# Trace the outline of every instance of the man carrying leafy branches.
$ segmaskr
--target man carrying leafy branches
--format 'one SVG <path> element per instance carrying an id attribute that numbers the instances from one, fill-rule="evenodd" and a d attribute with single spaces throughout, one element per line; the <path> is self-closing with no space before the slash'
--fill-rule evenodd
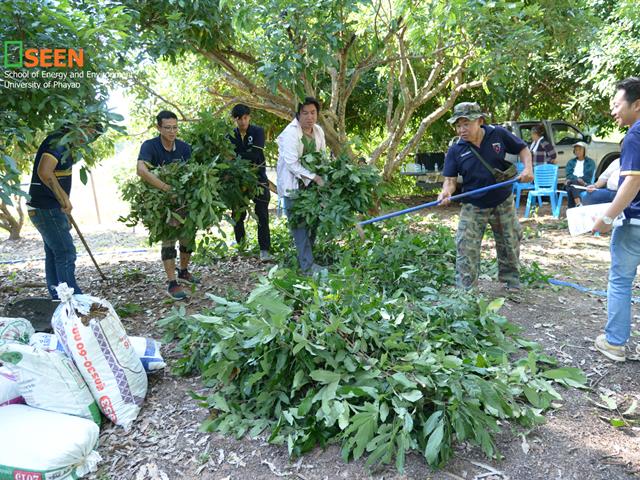
<path id="1" fill-rule="evenodd" d="M 277 165 L 277 187 L 278 195 L 283 197 L 285 213 L 289 218 L 289 213 L 294 204 L 291 194 L 300 188 L 307 188 L 313 181 L 319 186 L 325 185 L 322 177 L 310 171 L 302 165 L 301 158 L 305 155 L 325 149 L 326 145 L 324 133 L 321 127 L 317 123 L 320 107 L 319 101 L 312 97 L 306 97 L 303 102 L 298 104 L 296 116 L 277 138 L 279 154 Z M 323 267 L 314 262 L 313 251 L 314 234 L 305 223 L 299 223 L 293 226 L 290 221 L 289 226 L 296 248 L 299 267 L 306 274 L 320 271 Z"/>
<path id="2" fill-rule="evenodd" d="M 191 148 L 187 143 L 177 139 L 178 123 L 177 117 L 173 112 L 162 110 L 156 117 L 159 136 L 144 142 L 141 147 L 137 163 L 137 174 L 148 184 L 167 193 L 167 202 L 175 201 L 171 194 L 171 187 L 157 176 L 151 170 L 157 167 L 176 162 L 187 162 L 191 156 Z M 187 270 L 195 242 L 195 238 L 163 239 L 161 247 L 161 257 L 168 280 L 167 293 L 173 300 L 184 300 L 188 295 L 179 283 L 196 284 L 200 282 Z M 176 241 L 179 241 L 180 259 L 180 265 L 177 277 L 175 260 L 177 256 L 175 247 Z"/>
<path id="3" fill-rule="evenodd" d="M 266 172 L 264 152 L 265 138 L 264 130 L 260 127 L 250 123 L 251 117 L 251 111 L 249 107 L 243 104 L 236 104 L 230 113 L 236 123 L 237 127 L 229 138 L 234 147 L 236 155 L 251 162 L 257 169 L 259 189 L 260 193 L 253 198 L 258 224 L 258 241 L 260 249 L 260 260 L 264 262 L 272 260 L 270 253 L 270 240 L 269 217 L 268 211 L 270 198 L 269 185 Z M 240 212 L 232 212 L 232 216 L 235 222 L 234 231 L 236 242 L 241 243 L 245 237 L 245 230 L 244 221 L 248 213 L 244 210 Z"/>
<path id="4" fill-rule="evenodd" d="M 45 272 L 47 288 L 52 298 L 57 299 L 56 286 L 64 282 L 78 294 L 83 293 L 76 281 L 75 270 L 76 250 L 70 232 L 71 227 L 68 216 L 73 208 L 69 197 L 72 184 L 72 167 L 75 162 L 72 153 L 73 145 L 62 143 L 62 139 L 69 131 L 69 127 L 64 127 L 47 136 L 41 144 L 36 154 L 29 191 L 30 199 L 27 203 L 28 215 L 43 239 L 45 252 Z M 92 143 L 103 131 L 102 125 L 94 125 L 83 129 L 86 141 Z"/>
<path id="5" fill-rule="evenodd" d="M 515 176 L 516 172 L 505 159 L 506 153 L 517 154 L 525 166 L 519 178 L 521 182 L 530 182 L 533 178 L 531 154 L 525 143 L 507 130 L 499 126 L 485 125 L 485 115 L 477 102 L 461 102 L 454 107 L 453 115 L 448 121 L 455 126 L 459 140 L 450 146 L 445 158 L 443 188 L 438 198 L 443 206 L 448 204 L 457 187 L 458 174 L 463 178 L 463 192 L 470 191 L 489 186 Z M 499 271 L 499 280 L 503 282 L 507 291 L 520 289 L 519 266 L 519 253 L 521 237 L 521 228 L 516 215 L 511 184 L 468 197 L 463 202 L 456 237 L 456 287 L 467 290 L 476 287 L 479 273 L 481 243 L 488 222 L 491 226 L 495 239 Z"/>

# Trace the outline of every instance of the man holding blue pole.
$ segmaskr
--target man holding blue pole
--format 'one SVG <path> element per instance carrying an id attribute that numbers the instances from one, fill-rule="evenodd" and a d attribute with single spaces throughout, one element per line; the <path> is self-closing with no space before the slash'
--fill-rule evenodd
<path id="1" fill-rule="evenodd" d="M 463 102 L 455 105 L 452 117 L 448 121 L 455 126 L 459 140 L 450 147 L 445 158 L 443 188 L 438 198 L 442 205 L 449 205 L 451 196 L 456 192 L 458 174 L 463 178 L 462 190 L 465 192 L 496 184 L 516 175 L 515 167 L 505 160 L 506 153 L 518 154 L 525 167 L 518 179 L 522 182 L 531 182 L 533 178 L 531 154 L 525 143 L 507 130 L 499 126 L 485 125 L 485 115 L 477 102 Z M 491 226 L 495 238 L 500 280 L 508 291 L 516 291 L 520 289 L 519 268 L 519 249 L 522 235 L 514 204 L 511 184 L 475 195 L 471 195 L 463 200 L 456 238 L 456 287 L 465 290 L 476 289 L 479 271 L 481 243 L 487 223 Z"/>

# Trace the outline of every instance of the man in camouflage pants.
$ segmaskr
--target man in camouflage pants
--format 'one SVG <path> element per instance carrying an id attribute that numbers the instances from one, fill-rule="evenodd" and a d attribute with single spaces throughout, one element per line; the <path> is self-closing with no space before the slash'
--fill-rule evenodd
<path id="1" fill-rule="evenodd" d="M 453 115 L 448 121 L 453 124 L 460 139 L 452 145 L 447 152 L 443 174 L 445 178 L 442 191 L 438 198 L 443 206 L 449 204 L 449 199 L 456 191 L 458 174 L 463 178 L 463 193 L 498 183 L 493 169 L 506 170 L 510 165 L 505 159 L 506 153 L 517 154 L 525 166 L 519 178 L 520 182 L 530 182 L 533 178 L 530 151 L 524 142 L 502 127 L 484 124 L 484 114 L 476 102 L 464 102 L 455 106 Z M 498 188 L 465 198 L 461 211 L 456 238 L 456 284 L 458 288 L 468 290 L 476 287 L 479 273 L 481 243 L 487 223 L 491 226 L 495 240 L 499 269 L 499 279 L 509 291 L 520 289 L 519 270 L 519 249 L 522 236 L 514 205 L 511 185 Z"/>

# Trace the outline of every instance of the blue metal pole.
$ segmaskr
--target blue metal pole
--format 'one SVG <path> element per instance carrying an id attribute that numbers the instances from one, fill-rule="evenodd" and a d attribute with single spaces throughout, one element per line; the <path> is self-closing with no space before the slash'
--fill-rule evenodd
<path id="1" fill-rule="evenodd" d="M 426 208 L 438 205 L 441 201 L 439 200 L 434 201 L 423 204 L 399 211 L 394 212 L 359 222 L 357 225 L 361 226 L 373 223 L 409 213 Z M 498 188 L 513 184 L 519 180 L 515 178 L 510 180 L 509 180 L 463 193 L 450 197 L 450 200 L 457 200 L 472 195 L 492 190 Z"/>

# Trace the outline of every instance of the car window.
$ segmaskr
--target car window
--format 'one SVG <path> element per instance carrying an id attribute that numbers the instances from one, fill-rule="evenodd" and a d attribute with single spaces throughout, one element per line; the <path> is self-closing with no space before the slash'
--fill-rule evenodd
<path id="1" fill-rule="evenodd" d="M 552 132 L 555 144 L 558 145 L 572 145 L 578 142 L 583 140 L 583 134 L 579 131 L 573 127 L 567 124 L 561 123 L 556 123 L 552 125 Z"/>
<path id="2" fill-rule="evenodd" d="M 520 133 L 522 140 L 529 144 L 531 144 L 532 143 L 531 132 L 533 125 L 521 125 L 520 128 Z"/>

